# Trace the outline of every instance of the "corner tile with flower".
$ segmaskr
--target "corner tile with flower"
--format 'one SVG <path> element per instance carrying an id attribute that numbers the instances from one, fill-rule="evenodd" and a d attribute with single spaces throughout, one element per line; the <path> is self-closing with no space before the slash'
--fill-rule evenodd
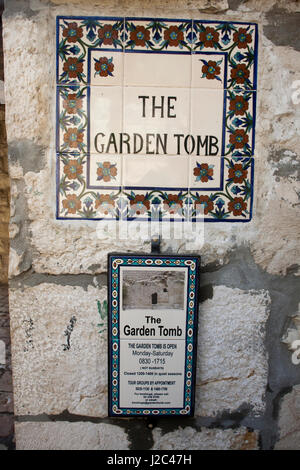
<path id="1" fill-rule="evenodd" d="M 194 202 L 192 218 L 209 218 L 215 220 L 220 220 L 235 221 L 233 220 L 247 221 L 251 219 L 251 212 L 253 189 L 253 174 L 254 158 L 242 157 L 238 157 L 228 158 L 224 157 L 225 163 L 225 171 L 223 187 L 218 191 L 204 194 L 203 192 L 192 192 L 191 196 Z"/>
<path id="2" fill-rule="evenodd" d="M 213 164 L 203 163 L 196 162 L 196 166 L 193 170 L 193 174 L 196 178 L 195 177 L 195 182 L 201 181 L 202 183 L 206 183 L 214 179 L 213 177 L 214 171 L 214 166 Z"/>
<path id="3" fill-rule="evenodd" d="M 99 57 L 99 59 L 94 58 L 95 63 L 94 65 L 94 69 L 95 71 L 94 76 L 99 75 L 103 77 L 113 76 L 114 66 L 113 61 L 113 57 L 108 58 L 108 57 L 103 56 L 105 57 Z"/>
<path id="4" fill-rule="evenodd" d="M 202 78 L 206 78 L 208 80 L 215 80 L 222 81 L 222 80 L 220 76 L 221 72 L 221 67 L 220 67 L 223 61 L 223 59 L 217 60 L 219 61 L 207 60 L 201 59 L 201 61 L 204 65 L 202 67 Z"/>
<path id="5" fill-rule="evenodd" d="M 166 50 L 170 48 L 176 48 L 180 50 L 191 50 L 192 46 L 192 21 L 188 20 L 181 22 L 162 21 L 158 20 L 148 21 L 142 21 L 138 22 L 129 18 L 126 18 L 125 23 L 125 35 L 126 39 L 125 44 L 125 49 L 130 49 L 143 48 L 155 51 Z"/>

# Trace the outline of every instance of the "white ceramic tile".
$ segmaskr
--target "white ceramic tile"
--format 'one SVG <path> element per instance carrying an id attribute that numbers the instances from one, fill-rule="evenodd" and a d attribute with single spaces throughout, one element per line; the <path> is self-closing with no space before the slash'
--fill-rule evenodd
<path id="1" fill-rule="evenodd" d="M 226 90 L 226 116 L 225 149 L 225 154 L 235 154 L 251 156 L 255 153 L 254 144 L 255 114 L 256 92 L 246 91 Z"/>
<path id="2" fill-rule="evenodd" d="M 222 158 L 218 157 L 205 157 L 201 156 L 196 157 L 192 156 L 188 158 L 190 158 L 190 165 L 189 184 L 190 190 L 197 190 L 216 189 L 221 188 L 223 182 L 222 167 L 223 163 Z"/>
<path id="3" fill-rule="evenodd" d="M 122 115 L 123 91 L 122 87 L 102 87 L 94 86 L 90 88 L 90 153 L 120 153 L 120 135 L 122 132 Z"/>
<path id="4" fill-rule="evenodd" d="M 123 58 L 124 54 L 123 54 L 122 50 L 116 51 L 103 51 L 101 49 L 97 50 L 92 50 L 90 54 L 90 81 L 91 85 L 108 86 L 123 86 Z"/>
<path id="5" fill-rule="evenodd" d="M 194 146 L 194 151 L 190 154 L 195 155 L 208 155 L 212 156 L 221 155 L 222 151 L 222 137 L 223 119 L 224 97 L 224 90 L 217 90 L 196 88 L 191 90 L 191 134 L 194 140 L 191 140 L 190 145 Z"/>
<path id="6" fill-rule="evenodd" d="M 151 86 L 166 87 L 170 88 L 175 87 L 189 87 L 191 82 L 191 54 L 185 54 L 181 53 L 177 54 L 148 52 L 147 51 L 138 53 L 130 52 L 126 51 L 124 61 L 125 61 L 124 72 L 124 86 Z"/>
<path id="7" fill-rule="evenodd" d="M 190 90 L 183 88 L 171 88 L 173 89 L 152 87 L 145 88 L 135 87 L 124 87 L 124 132 L 127 132 L 131 137 L 135 133 L 141 134 L 143 141 L 143 146 L 139 153 L 153 154 L 157 153 L 157 149 L 158 134 L 164 139 L 166 139 L 166 144 L 163 148 L 159 144 L 158 152 L 176 155 L 178 144 L 178 134 L 188 134 L 190 121 Z M 147 149 L 147 140 L 149 141 L 148 150 Z"/>
<path id="8" fill-rule="evenodd" d="M 124 158 L 124 169 L 123 186 L 128 187 L 137 187 L 153 189 L 160 188 L 188 188 L 188 157 L 166 155 L 162 156 L 153 156 L 145 155 L 141 156 L 127 155 Z"/>

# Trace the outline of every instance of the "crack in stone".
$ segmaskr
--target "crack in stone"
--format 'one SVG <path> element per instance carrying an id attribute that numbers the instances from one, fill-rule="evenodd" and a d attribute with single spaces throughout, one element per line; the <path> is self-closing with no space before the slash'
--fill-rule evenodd
<path id="1" fill-rule="evenodd" d="M 242 377 L 223 377 L 225 378 L 215 379 L 210 379 L 203 381 L 196 385 L 197 387 L 209 384 L 209 383 L 213 383 L 225 381 L 234 381 L 241 380 L 244 378 Z M 248 375 L 245 379 L 249 378 L 255 374 L 255 372 L 253 369 Z"/>

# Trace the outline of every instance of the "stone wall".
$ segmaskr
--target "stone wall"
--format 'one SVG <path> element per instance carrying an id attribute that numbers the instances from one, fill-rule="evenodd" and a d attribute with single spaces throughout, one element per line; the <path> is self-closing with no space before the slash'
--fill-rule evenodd
<path id="1" fill-rule="evenodd" d="M 232 0 L 161 1 L 33 0 L 10 0 L 5 2 L 4 23 L 4 46 L 6 117 L 11 188 L 10 305 L 17 449 L 36 449 L 80 448 L 89 449 L 264 449 L 298 447 L 299 419 L 297 412 L 288 414 L 288 403 L 299 400 L 300 367 L 291 363 L 291 352 L 281 340 L 293 316 L 297 314 L 300 299 L 299 280 L 299 191 L 299 90 L 300 71 L 298 26 L 300 17 L 299 3 L 268 0 L 264 2 Z M 97 223 L 55 221 L 55 19 L 57 15 L 79 15 L 167 17 L 254 21 L 259 24 L 259 72 L 257 108 L 254 217 L 248 224 L 221 223 L 205 225 L 204 245 L 196 250 L 202 257 L 199 327 L 199 347 L 195 417 L 177 420 L 157 419 L 150 423 L 143 419 L 107 419 L 106 328 L 99 326 L 100 318 L 97 305 L 106 299 L 106 256 L 110 251 L 133 251 L 150 252 L 150 240 L 143 241 L 136 233 L 134 239 L 117 240 L 109 231 L 101 231 Z M 186 240 L 163 238 L 162 252 L 184 253 L 187 249 Z M 66 329 L 72 324 L 70 347 L 66 348 Z"/>
<path id="2" fill-rule="evenodd" d="M 1 24 L 0 41 L 0 449 L 14 448 L 13 437 L 13 403 L 12 388 L 11 365 L 10 340 L 8 305 L 8 268 L 9 246 L 9 182 L 8 169 L 7 148 L 5 122 L 4 85 L 3 51 L 2 32 L 2 24 L 3 2 L 0 2 L 0 20 Z"/>

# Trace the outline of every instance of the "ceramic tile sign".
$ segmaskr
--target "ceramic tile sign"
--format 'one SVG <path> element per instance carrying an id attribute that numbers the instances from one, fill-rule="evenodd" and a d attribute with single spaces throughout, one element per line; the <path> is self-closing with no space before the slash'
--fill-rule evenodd
<path id="1" fill-rule="evenodd" d="M 109 354 L 109 415 L 118 417 L 158 415 L 167 416 L 193 416 L 194 398 L 197 334 L 197 318 L 198 304 L 197 300 L 199 263 L 199 257 L 191 256 L 112 254 L 108 256 L 109 274 L 109 334 L 108 342 Z"/>
<path id="2" fill-rule="evenodd" d="M 57 17 L 57 218 L 62 219 L 127 220 L 211 221 L 247 222 L 252 216 L 257 58 L 258 33 L 256 24 L 213 21 L 145 18 Z"/>

